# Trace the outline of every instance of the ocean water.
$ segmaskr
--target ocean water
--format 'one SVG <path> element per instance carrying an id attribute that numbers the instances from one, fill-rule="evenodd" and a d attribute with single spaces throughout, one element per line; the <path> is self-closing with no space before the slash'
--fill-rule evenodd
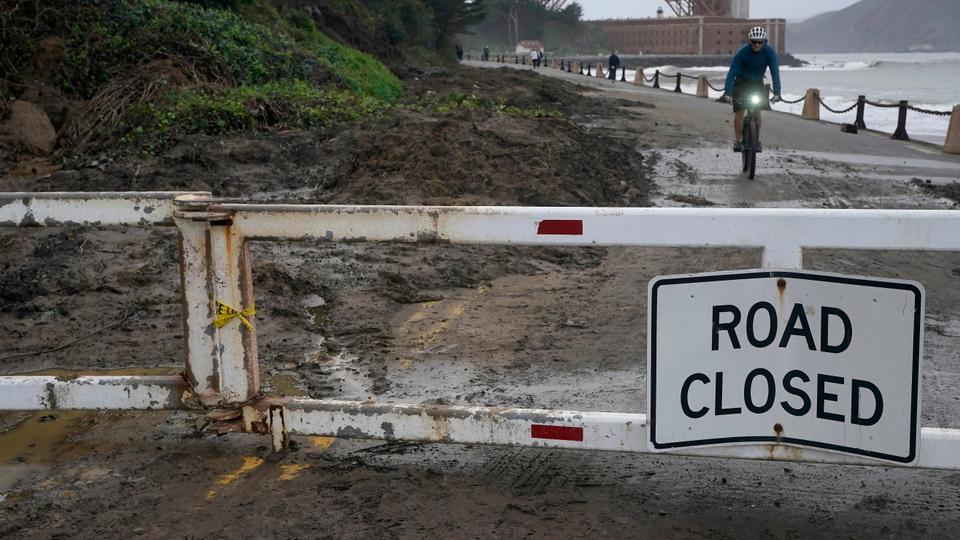
<path id="1" fill-rule="evenodd" d="M 834 109 L 842 110 L 854 103 L 859 95 L 865 95 L 871 102 L 896 103 L 903 99 L 918 107 L 940 111 L 950 111 L 960 103 L 960 53 L 880 53 L 874 54 L 840 54 L 796 55 L 810 64 L 804 67 L 780 69 L 785 100 L 795 100 L 803 97 L 807 88 L 818 88 L 825 103 Z M 907 121 L 907 131 L 910 137 L 938 144 L 944 144 L 950 117 L 939 117 L 909 111 Z M 898 108 L 883 109 L 867 106 L 865 113 L 865 123 L 869 129 L 892 133 L 897 128 Z M 707 74 L 715 87 L 721 87 L 727 71 L 726 65 L 716 67 L 682 68 L 682 72 L 694 75 Z M 828 121 L 853 123 L 856 117 L 856 109 L 841 115 L 834 114 L 821 107 L 821 118 Z M 789 105 L 781 103 L 774 105 L 774 109 L 799 115 L 802 111 L 802 104 Z M 659 66 L 645 71 L 648 77 L 653 75 L 654 68 L 671 75 L 678 69 L 671 66 Z M 684 80 L 682 86 L 685 93 L 696 93 L 696 81 Z M 719 92 L 710 91 L 712 97 L 719 96 Z M 628 70 L 627 77 L 632 80 L 633 73 Z M 672 80 L 667 83 L 671 88 L 674 84 Z"/>

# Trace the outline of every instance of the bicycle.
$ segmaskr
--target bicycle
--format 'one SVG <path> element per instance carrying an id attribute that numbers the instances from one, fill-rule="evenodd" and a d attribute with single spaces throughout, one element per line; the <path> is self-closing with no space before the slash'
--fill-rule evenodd
<path id="1" fill-rule="evenodd" d="M 748 172 L 748 176 L 751 180 L 755 179 L 757 149 L 760 143 L 759 134 L 759 126 L 755 114 L 758 110 L 769 109 L 769 100 L 766 96 L 759 94 L 752 94 L 741 99 L 740 102 L 744 107 L 745 113 L 741 135 L 743 172 Z"/>

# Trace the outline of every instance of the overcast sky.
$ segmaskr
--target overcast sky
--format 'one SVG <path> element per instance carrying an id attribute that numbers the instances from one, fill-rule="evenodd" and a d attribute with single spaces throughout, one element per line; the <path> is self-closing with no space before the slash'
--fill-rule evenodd
<path id="1" fill-rule="evenodd" d="M 859 0 L 751 0 L 750 14 L 752 18 L 770 18 L 803 19 L 827 11 L 839 10 L 857 2 Z M 673 15 L 672 11 L 665 2 L 658 0 L 579 0 L 584 12 L 584 19 L 623 18 L 630 18 L 655 16 L 657 7 L 662 6 L 667 15 Z"/>

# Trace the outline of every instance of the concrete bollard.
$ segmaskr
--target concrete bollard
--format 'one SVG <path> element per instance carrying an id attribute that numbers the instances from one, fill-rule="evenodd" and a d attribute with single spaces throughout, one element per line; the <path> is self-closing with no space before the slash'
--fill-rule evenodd
<path id="1" fill-rule="evenodd" d="M 645 86 L 645 80 L 643 70 L 643 68 L 638 66 L 636 69 L 633 84 L 640 86 Z"/>
<path id="2" fill-rule="evenodd" d="M 802 118 L 809 120 L 820 120 L 820 90 L 813 88 L 807 90 L 803 107 Z"/>
<path id="3" fill-rule="evenodd" d="M 953 109 L 950 119 L 949 126 L 944 148 L 944 153 L 956 154 L 960 154 L 960 105 L 956 105 Z"/>
<path id="4" fill-rule="evenodd" d="M 709 89 L 707 79 L 707 77 L 701 74 L 698 78 L 697 93 L 697 97 L 704 98 L 709 98 Z"/>
<path id="5" fill-rule="evenodd" d="M 596 78 L 600 78 L 601 79 L 605 78 L 603 71 L 603 64 L 599 62 L 596 66 Z"/>

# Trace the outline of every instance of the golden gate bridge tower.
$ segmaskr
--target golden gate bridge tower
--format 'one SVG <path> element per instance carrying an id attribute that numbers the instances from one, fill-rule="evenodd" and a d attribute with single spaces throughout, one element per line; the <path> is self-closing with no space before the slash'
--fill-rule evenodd
<path id="1" fill-rule="evenodd" d="M 666 2 L 678 17 L 694 17 L 698 16 L 713 17 L 722 17 L 749 18 L 749 0 L 666 0 Z"/>

